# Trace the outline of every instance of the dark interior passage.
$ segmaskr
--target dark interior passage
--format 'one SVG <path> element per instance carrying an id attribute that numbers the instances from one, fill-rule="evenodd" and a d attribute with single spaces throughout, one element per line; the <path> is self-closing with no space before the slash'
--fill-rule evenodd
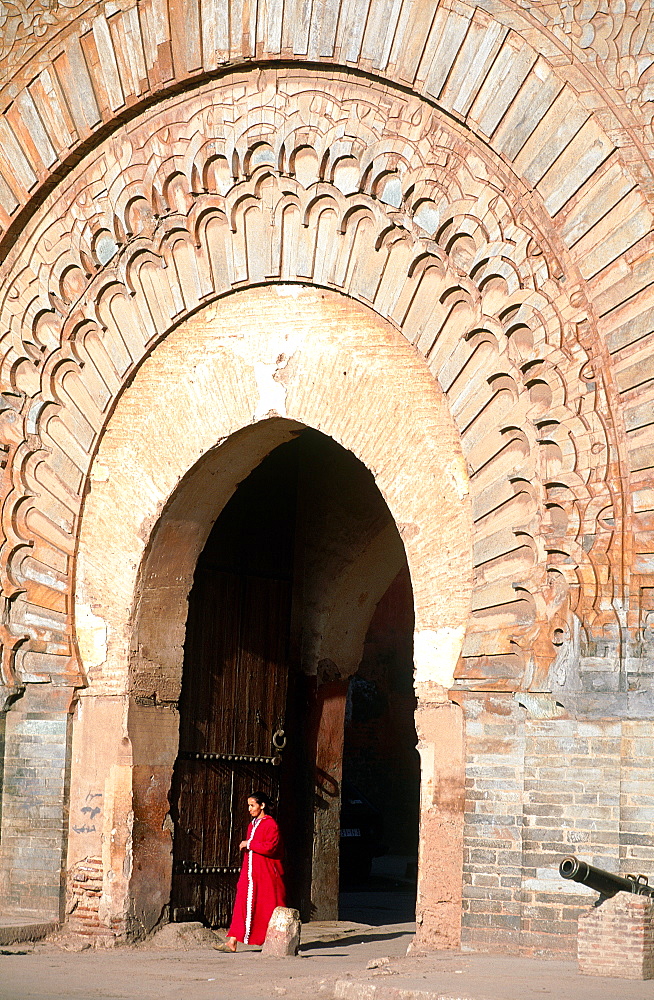
<path id="1" fill-rule="evenodd" d="M 343 760 L 343 797 L 341 827 L 341 879 L 340 916 L 345 919 L 378 924 L 413 921 L 415 913 L 418 843 L 420 766 L 414 717 L 416 701 L 413 683 L 413 602 L 409 573 L 406 564 L 380 601 L 368 628 L 361 663 L 349 686 L 345 718 Z M 357 831 L 369 831 L 370 844 L 357 851 Z"/>
<path id="2" fill-rule="evenodd" d="M 339 828 L 343 722 L 346 713 L 346 784 L 361 789 L 374 805 L 387 854 L 379 863 L 405 858 L 404 873 L 416 862 L 418 774 L 413 719 L 411 586 L 403 548 L 389 512 L 370 472 L 349 452 L 319 432 L 300 428 L 292 440 L 275 448 L 238 487 L 217 518 L 198 562 L 189 601 L 180 710 L 180 745 L 171 792 L 171 812 L 175 825 L 171 919 L 201 921 L 223 927 L 229 918 L 240 861 L 238 846 L 247 826 L 246 796 L 256 788 L 272 795 L 287 847 L 289 904 L 300 907 L 303 919 L 338 915 L 338 859 Z M 384 884 L 410 893 L 404 882 L 390 881 Z M 360 661 L 356 679 L 348 682 Z"/>

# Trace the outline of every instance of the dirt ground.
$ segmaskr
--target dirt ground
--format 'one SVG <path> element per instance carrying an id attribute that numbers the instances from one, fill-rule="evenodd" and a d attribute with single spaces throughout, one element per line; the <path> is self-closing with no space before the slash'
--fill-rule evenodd
<path id="1" fill-rule="evenodd" d="M 0 1000 L 259 1000 L 286 996 L 291 1000 L 340 997 L 350 1000 L 518 1000 L 652 1000 L 654 983 L 579 976 L 574 962 L 542 961 L 504 956 L 444 952 L 406 958 L 413 931 L 412 924 L 370 926 L 342 923 L 338 925 L 306 925 L 299 957 L 284 959 L 263 958 L 259 949 L 243 949 L 234 956 L 214 951 L 212 934 L 197 925 L 170 925 L 148 942 L 132 947 L 70 951 L 50 941 L 1 947 L 0 952 Z"/>

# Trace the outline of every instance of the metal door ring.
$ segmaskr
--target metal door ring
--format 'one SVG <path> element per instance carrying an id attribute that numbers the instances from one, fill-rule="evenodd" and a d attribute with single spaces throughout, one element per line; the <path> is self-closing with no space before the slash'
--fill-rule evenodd
<path id="1" fill-rule="evenodd" d="M 281 751 L 285 749 L 286 743 L 286 737 L 283 729 L 279 729 L 272 735 L 272 743 L 275 750 Z"/>

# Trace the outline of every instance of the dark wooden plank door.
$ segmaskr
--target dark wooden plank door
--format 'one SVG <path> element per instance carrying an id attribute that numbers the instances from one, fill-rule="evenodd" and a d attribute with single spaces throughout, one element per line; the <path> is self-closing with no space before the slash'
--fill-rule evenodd
<path id="1" fill-rule="evenodd" d="M 180 747 L 173 780 L 174 864 L 171 909 L 172 920 L 200 920 L 213 927 L 228 926 L 241 859 L 238 847 L 248 824 L 247 797 L 254 789 L 268 793 L 274 801 L 278 800 L 281 774 L 280 755 L 272 740 L 277 732 L 276 744 L 284 743 L 291 601 L 291 580 L 199 567 L 190 597 L 180 715 Z"/>

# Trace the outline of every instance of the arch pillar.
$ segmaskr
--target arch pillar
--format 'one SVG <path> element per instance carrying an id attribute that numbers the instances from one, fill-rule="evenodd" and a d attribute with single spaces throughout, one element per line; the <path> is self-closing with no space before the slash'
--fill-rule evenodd
<path id="1" fill-rule="evenodd" d="M 240 291 L 209 306 L 183 322 L 153 350 L 119 400 L 94 458 L 79 540 L 79 571 L 76 583 L 77 631 L 89 686 L 82 692 L 86 737 L 80 727 L 73 755 L 76 763 L 71 810 L 74 811 L 87 786 L 103 783 L 114 812 L 102 821 L 111 841 L 97 844 L 109 866 L 104 876 L 100 918 L 117 933 L 148 930 L 162 916 L 171 864 L 171 819 L 167 816 L 169 780 L 176 751 L 176 703 L 180 689 L 186 606 L 197 560 L 214 521 L 238 484 L 277 445 L 308 425 L 331 437 L 352 452 L 372 473 L 403 539 L 415 596 L 415 682 L 424 720 L 423 758 L 437 733 L 430 721 L 436 706 L 446 705 L 470 607 L 470 516 L 465 469 L 458 437 L 442 392 L 418 355 L 391 325 L 367 308 L 333 292 L 285 285 Z M 458 939 L 460 912 L 439 904 L 441 887 L 421 875 L 422 923 L 433 939 L 454 944 Z M 90 774 L 82 750 L 89 733 L 89 719 L 112 704 L 113 720 L 103 733 L 109 751 Z M 450 852 L 450 882 L 460 887 L 462 856 Z M 131 811 L 125 807 L 124 767 L 132 767 Z M 71 829 L 71 861 L 81 853 Z M 326 650 L 332 639 L 327 629 L 321 639 Z M 442 763 L 437 753 L 431 754 L 436 771 Z M 440 938 L 435 926 L 449 922 Z M 101 541 L 111 534 L 110 550 Z"/>
<path id="2" fill-rule="evenodd" d="M 416 907 L 416 936 L 412 945 L 412 950 L 455 948 L 459 946 L 462 903 L 462 883 L 459 872 L 463 850 L 463 825 L 465 797 L 465 745 L 464 720 L 461 708 L 456 703 L 430 700 L 423 696 L 419 699 L 416 714 L 416 726 L 421 764 L 421 788 L 418 893 Z"/>

